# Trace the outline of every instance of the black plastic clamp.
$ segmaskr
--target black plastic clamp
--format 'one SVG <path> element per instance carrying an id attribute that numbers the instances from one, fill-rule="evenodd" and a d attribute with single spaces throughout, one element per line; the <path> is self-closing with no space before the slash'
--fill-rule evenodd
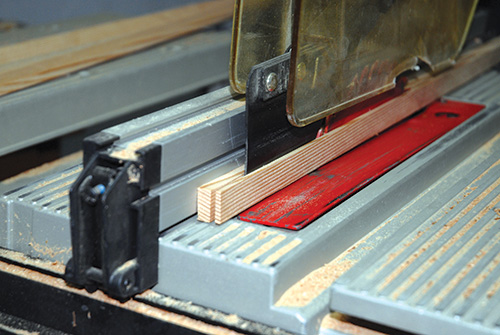
<path id="1" fill-rule="evenodd" d="M 128 298 L 157 284 L 158 274 L 159 198 L 147 196 L 149 189 L 158 178 L 153 176 L 155 170 L 158 174 L 159 147 L 152 146 L 147 148 L 133 161 L 114 158 L 105 151 L 96 152 L 88 161 L 83 171 L 70 190 L 70 213 L 72 248 L 73 255 L 66 267 L 65 279 L 69 282 L 86 288 L 90 291 L 100 288 L 111 296 L 122 299 Z"/>

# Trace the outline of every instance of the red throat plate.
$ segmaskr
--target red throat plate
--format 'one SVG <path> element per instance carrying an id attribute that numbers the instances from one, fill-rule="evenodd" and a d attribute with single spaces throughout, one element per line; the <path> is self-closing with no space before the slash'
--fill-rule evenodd
<path id="1" fill-rule="evenodd" d="M 422 112 L 397 124 L 386 131 L 304 177 L 238 215 L 240 220 L 271 226 L 295 230 L 301 229 L 342 201 L 443 135 L 481 110 L 484 106 L 475 104 L 449 101 L 433 103 Z"/>

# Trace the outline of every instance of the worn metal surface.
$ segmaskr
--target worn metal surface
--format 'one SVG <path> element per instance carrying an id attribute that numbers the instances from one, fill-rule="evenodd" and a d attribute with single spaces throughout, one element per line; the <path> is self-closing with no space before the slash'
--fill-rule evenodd
<path id="1" fill-rule="evenodd" d="M 13 151 L 91 126 L 118 116 L 149 107 L 176 96 L 182 95 L 227 79 L 227 65 L 229 58 L 230 32 L 204 32 L 167 43 L 149 50 L 98 66 L 28 89 L 4 96 L 0 100 L 0 156 Z"/>
<path id="2" fill-rule="evenodd" d="M 298 0 L 293 3 L 294 19 L 290 71 L 290 81 L 287 99 L 287 111 L 290 121 L 297 126 L 303 126 L 328 115 L 339 111 L 394 87 L 396 76 L 416 66 L 419 60 L 426 62 L 435 72 L 451 66 L 464 43 L 473 15 L 478 0 L 448 0 L 423 2 L 416 0 L 384 1 L 361 0 L 337 1 Z"/>

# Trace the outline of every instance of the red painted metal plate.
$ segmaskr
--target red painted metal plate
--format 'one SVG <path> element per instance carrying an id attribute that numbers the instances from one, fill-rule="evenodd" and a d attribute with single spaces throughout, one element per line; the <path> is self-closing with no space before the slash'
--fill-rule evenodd
<path id="1" fill-rule="evenodd" d="M 391 169 L 484 108 L 483 104 L 481 105 L 451 101 L 433 103 L 422 112 L 396 125 L 379 135 L 304 177 L 280 191 L 258 203 L 239 215 L 239 219 L 250 222 L 295 230 L 301 229 L 345 199 Z"/>

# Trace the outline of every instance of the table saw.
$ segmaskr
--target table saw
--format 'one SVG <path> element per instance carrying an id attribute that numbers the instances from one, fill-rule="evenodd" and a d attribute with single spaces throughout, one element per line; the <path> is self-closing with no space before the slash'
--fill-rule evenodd
<path id="1" fill-rule="evenodd" d="M 500 334 L 499 228 L 500 220 L 500 72 L 493 67 L 328 164 L 324 165 L 222 224 L 197 220 L 197 189 L 236 169 L 251 173 L 344 123 L 405 92 L 404 80 L 395 81 L 396 76 L 356 88 L 359 99 L 340 94 L 333 100 L 301 98 L 301 68 L 320 63 L 317 48 L 312 58 L 288 46 L 305 32 L 289 33 L 289 14 L 279 22 L 281 44 L 245 71 L 237 66 L 248 66 L 238 56 L 234 32 L 231 79 L 234 84 L 123 123 L 116 124 L 85 138 L 82 152 L 1 182 L 0 208 L 0 270 L 1 282 L 0 325 L 2 330 L 65 333 L 176 333 L 337 334 L 411 333 Z M 474 37 L 459 39 L 471 50 L 487 44 L 485 17 L 494 12 L 491 6 L 479 7 L 473 22 L 471 1 L 469 28 Z M 245 1 L 237 1 L 235 23 L 251 18 L 252 8 L 244 11 Z M 282 13 L 303 7 L 308 1 L 283 2 Z M 229 58 L 229 34 L 217 33 L 212 38 L 220 38 Z M 344 118 L 341 110 L 362 104 L 367 106 Z M 380 15 L 390 15 L 393 3 L 381 1 Z M 304 80 L 319 86 L 324 78 L 305 75 Z M 414 73 L 425 64 L 402 61 Z M 435 76 L 445 72 L 452 62 L 437 67 Z M 27 104 L 30 92 L 58 81 L 23 91 Z M 344 83 L 349 83 L 340 73 L 328 76 Z M 217 55 L 220 50 L 213 44 L 207 53 Z M 287 94 L 292 85 L 298 85 L 293 98 Z M 318 113 L 304 114 L 306 104 Z M 200 52 L 200 44 L 193 43 L 193 52 Z M 363 64 L 349 71 L 363 72 Z M 185 39 L 208 38 L 197 34 Z M 96 68 L 106 70 L 113 62 Z"/>

